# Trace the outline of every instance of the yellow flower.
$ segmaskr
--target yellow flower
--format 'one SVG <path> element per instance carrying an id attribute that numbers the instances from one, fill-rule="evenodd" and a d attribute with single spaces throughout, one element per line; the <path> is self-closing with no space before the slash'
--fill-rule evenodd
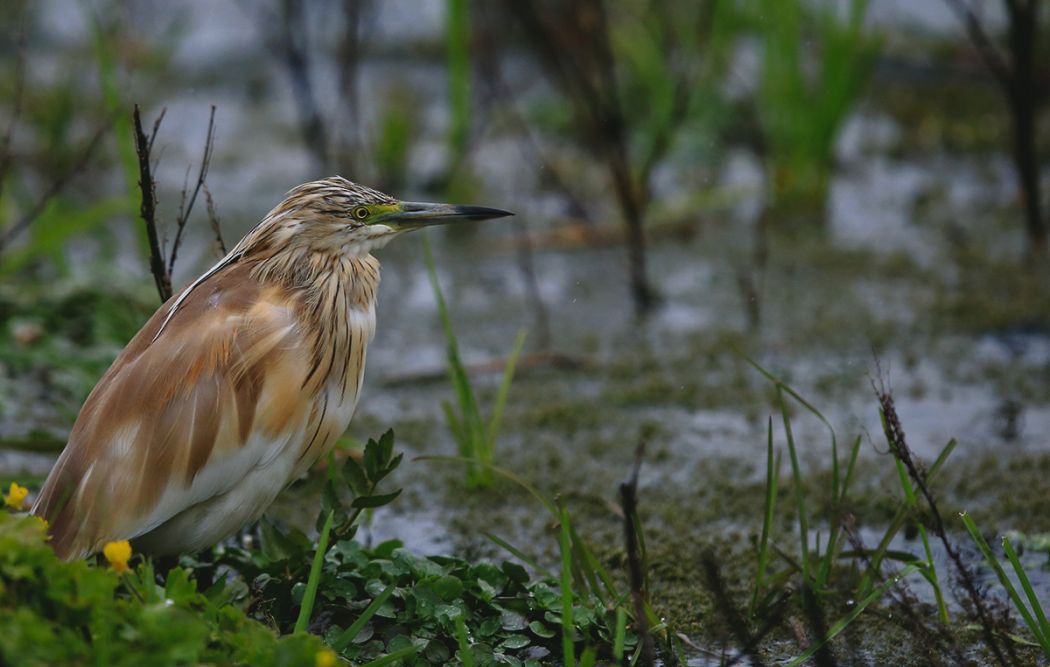
<path id="1" fill-rule="evenodd" d="M 25 509 L 25 500 L 28 495 L 29 491 L 26 487 L 22 487 L 15 482 L 11 482 L 9 493 L 3 496 L 4 504 L 16 510 L 20 510 Z"/>
<path id="2" fill-rule="evenodd" d="M 120 574 L 128 570 L 128 562 L 132 554 L 132 550 L 130 544 L 127 540 L 122 540 L 108 543 L 103 547 L 103 553 L 113 570 Z"/>
<path id="3" fill-rule="evenodd" d="M 315 654 L 315 667 L 334 667 L 337 663 L 337 656 L 331 649 L 323 649 Z"/>

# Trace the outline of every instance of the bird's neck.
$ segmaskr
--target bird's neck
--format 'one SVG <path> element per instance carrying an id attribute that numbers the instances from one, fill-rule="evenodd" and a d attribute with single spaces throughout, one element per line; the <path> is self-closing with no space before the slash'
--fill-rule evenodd
<path id="1" fill-rule="evenodd" d="M 295 303 L 302 326 L 309 335 L 313 367 L 325 372 L 312 373 L 303 389 L 311 393 L 321 391 L 326 385 L 337 389 L 338 405 L 355 405 L 363 372 L 365 349 L 375 333 L 375 305 L 380 276 L 378 260 L 368 254 L 356 254 L 296 252 L 287 249 L 271 257 L 257 260 L 251 275 L 263 284 L 278 285 L 287 290 Z"/>
<path id="2" fill-rule="evenodd" d="M 312 251 L 306 248 L 300 249 L 287 248 L 271 256 L 257 259 L 251 275 L 261 282 L 279 285 L 298 294 L 307 301 L 319 300 L 332 306 L 345 301 L 346 307 L 364 309 L 373 308 L 379 281 L 379 262 L 370 254 L 349 254 Z"/>

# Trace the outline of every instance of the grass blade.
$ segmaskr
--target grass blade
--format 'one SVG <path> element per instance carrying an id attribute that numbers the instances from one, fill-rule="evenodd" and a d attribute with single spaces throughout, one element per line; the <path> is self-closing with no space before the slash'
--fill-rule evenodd
<path id="1" fill-rule="evenodd" d="M 765 575 L 768 563 L 769 549 L 769 541 L 775 509 L 779 468 L 779 456 L 774 455 L 772 423 L 772 417 L 769 417 L 767 425 L 767 462 L 766 489 L 762 531 L 758 547 L 756 580 L 750 608 L 750 615 L 754 614 L 761 591 L 764 586 Z"/>
<path id="2" fill-rule="evenodd" d="M 396 584 L 391 583 L 368 605 L 358 618 L 331 643 L 331 647 L 338 652 L 344 650 L 357 636 L 368 622 L 391 595 L 396 588 Z"/>
<path id="3" fill-rule="evenodd" d="M 330 510 L 327 516 L 320 535 L 316 552 L 311 567 L 299 614 L 293 630 L 296 633 L 303 632 L 307 629 L 314 605 L 324 558 L 327 551 L 328 542 L 334 518 L 334 510 Z"/>
<path id="4" fill-rule="evenodd" d="M 462 615 L 458 615 L 455 619 L 456 636 L 459 649 L 460 657 L 463 667 L 473 667 L 474 662 L 469 642 L 467 637 L 465 625 Z"/>
<path id="5" fill-rule="evenodd" d="M 905 524 L 912 512 L 912 507 L 906 500 L 901 503 L 894 517 L 890 522 L 881 540 L 870 556 L 870 568 L 859 588 L 862 594 L 867 592 L 874 583 L 874 575 L 878 572 L 881 562 L 887 553 L 892 540 Z M 944 447 L 928 470 L 926 479 L 928 485 L 932 482 L 956 446 L 956 440 L 952 439 Z M 911 488 L 909 480 L 907 485 L 903 487 L 906 497 Z"/>
<path id="6" fill-rule="evenodd" d="M 459 161 L 466 150 L 469 131 L 470 73 L 469 45 L 470 41 L 468 5 L 467 0 L 446 0 L 446 37 L 448 84 L 448 95 L 451 124 L 449 134 L 449 146 L 455 161 Z"/>
<path id="7" fill-rule="evenodd" d="M 1024 569 L 1009 539 L 1003 536 L 1002 543 L 1004 550 L 1026 595 L 1039 624 L 1042 634 L 1040 642 L 1049 658 L 1050 652 L 1048 645 L 1048 639 L 1050 639 L 1050 626 L 1041 603 L 1035 593 Z"/>
<path id="8" fill-rule="evenodd" d="M 919 525 L 920 534 L 924 549 L 928 571 L 928 579 L 934 591 L 939 617 L 942 623 L 947 624 L 949 621 L 948 613 L 942 590 L 937 573 L 932 551 L 925 526 Z"/>
<path id="9" fill-rule="evenodd" d="M 737 350 L 738 354 L 778 388 L 795 400 L 818 419 L 827 429 L 830 435 L 832 444 L 832 451 L 834 455 L 832 463 L 833 469 L 833 479 L 835 495 L 838 496 L 838 485 L 839 479 L 837 453 L 837 436 L 829 420 L 816 407 L 787 384 L 741 351 Z"/>
<path id="10" fill-rule="evenodd" d="M 488 486 L 491 482 L 490 470 L 478 466 L 475 460 L 486 461 L 491 459 L 491 450 L 486 439 L 486 431 L 481 418 L 475 394 L 460 356 L 457 339 L 452 324 L 451 317 L 438 278 L 428 238 L 424 236 L 424 251 L 429 280 L 435 296 L 439 317 L 447 338 L 447 362 L 449 378 L 454 390 L 459 411 L 457 416 L 451 407 L 446 408 L 450 429 L 457 442 L 458 451 L 467 459 L 467 483 L 470 488 Z"/>
<path id="11" fill-rule="evenodd" d="M 533 559 L 529 557 L 516 547 L 503 539 L 491 533 L 483 531 L 483 535 L 493 542 L 536 571 L 541 573 L 548 578 L 553 578 L 553 574 L 547 569 L 541 566 Z"/>
<path id="12" fill-rule="evenodd" d="M 561 530 L 560 535 L 561 567 L 561 601 L 562 605 L 561 616 L 562 631 L 563 663 L 566 667 L 574 667 L 575 662 L 574 643 L 572 576 L 572 552 L 570 532 L 569 516 L 566 508 L 561 508 L 560 513 Z"/>
<path id="13" fill-rule="evenodd" d="M 1044 636 L 1042 629 L 1020 597 L 1005 571 L 994 554 L 973 520 L 964 512 L 960 516 L 967 530 L 994 572 L 1020 615 L 1047 655 L 1050 656 L 1050 637 Z"/>
<path id="14" fill-rule="evenodd" d="M 808 585 L 809 581 L 808 523 L 801 477 L 800 467 L 794 442 L 791 424 L 781 386 L 777 384 L 777 396 L 780 407 L 785 430 L 792 470 L 792 475 L 798 512 L 798 517 L 800 533 L 801 564 L 803 579 Z"/>
<path id="15" fill-rule="evenodd" d="M 419 649 L 416 645 L 410 645 L 363 664 L 361 667 L 379 667 L 401 659 L 408 657 L 417 653 Z"/>
<path id="16" fill-rule="evenodd" d="M 521 330 L 517 335 L 507 362 L 493 409 L 493 413 L 490 421 L 487 435 L 490 452 L 494 449 L 495 443 L 500 427 L 505 404 L 509 393 L 509 389 L 514 375 L 516 364 L 521 353 L 527 336 L 527 331 Z"/>
<path id="17" fill-rule="evenodd" d="M 898 573 L 883 583 L 873 591 L 845 616 L 833 625 L 822 639 L 812 645 L 804 652 L 788 663 L 787 667 L 797 667 L 814 655 L 821 647 L 840 633 L 870 605 L 878 599 L 890 588 L 907 576 L 915 572 L 919 569 L 917 565 L 908 565 Z"/>
<path id="18" fill-rule="evenodd" d="M 627 615 L 626 610 L 621 606 L 616 607 L 616 620 L 613 649 L 613 655 L 614 659 L 617 664 L 622 664 L 623 660 L 626 631 L 626 621 Z"/>

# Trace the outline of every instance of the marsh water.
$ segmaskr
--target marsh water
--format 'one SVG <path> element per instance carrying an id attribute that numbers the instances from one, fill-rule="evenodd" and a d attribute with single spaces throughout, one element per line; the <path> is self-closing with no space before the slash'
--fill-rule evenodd
<path id="1" fill-rule="evenodd" d="M 988 532 L 1020 531 L 1034 540 L 1048 528 L 1046 477 L 1050 468 L 1050 341 L 1044 297 L 1012 286 L 1021 239 L 1013 175 L 1006 154 L 991 149 L 964 153 L 913 149 L 924 129 L 906 125 L 894 102 L 915 92 L 899 56 L 877 71 L 871 86 L 896 92 L 868 96 L 842 131 L 821 235 L 771 231 L 764 255 L 754 250 L 767 195 L 763 164 L 745 147 L 722 148 L 715 159 L 697 141 L 679 151 L 656 173 L 649 236 L 650 273 L 662 304 L 643 322 L 632 311 L 615 203 L 591 156 L 495 120 L 479 129 L 469 156 L 471 202 L 511 209 L 515 218 L 428 232 L 462 352 L 487 412 L 515 334 L 525 328 L 530 338 L 510 392 L 494 463 L 568 505 L 580 530 L 604 558 L 621 552 L 623 522 L 616 509 L 618 484 L 630 475 L 639 443 L 645 443 L 639 493 L 657 607 L 687 632 L 701 636 L 711 610 L 695 606 L 700 551 L 717 552 L 733 585 L 746 589 L 753 574 L 752 541 L 762 526 L 768 420 L 781 458 L 781 504 L 774 538 L 789 549 L 798 542 L 789 500 L 785 433 L 773 386 L 743 358 L 750 356 L 817 407 L 833 426 L 841 463 L 858 436 L 861 448 L 850 497 L 862 540 L 877 540 L 901 496 L 897 475 L 883 435 L 873 383 L 891 386 L 910 448 L 928 464 L 952 438 L 958 442 L 934 489 L 947 517 L 968 510 Z M 390 483 L 405 490 L 398 502 L 371 515 L 361 537 L 376 542 L 395 538 L 418 552 L 509 558 L 485 533 L 495 534 L 546 565 L 557 556 L 557 540 L 547 511 L 514 481 L 498 476 L 492 488 L 467 491 L 462 466 L 415 457 L 457 454 L 441 405 L 454 398 L 445 373 L 446 344 L 417 236 L 404 236 L 377 253 L 383 264 L 376 337 L 370 347 L 362 401 L 347 435 L 359 442 L 393 428 L 407 459 Z M 293 129 L 296 112 L 284 71 L 259 55 L 260 30 L 236 4 L 197 2 L 185 38 L 175 42 L 167 81 L 127 77 L 124 99 L 151 99 L 150 112 L 166 107 L 159 176 L 161 205 L 174 207 L 186 166 L 198 160 L 210 103 L 218 106 L 216 150 L 209 179 L 230 245 L 292 186 L 319 175 Z M 404 199 L 435 198 L 426 188 L 447 161 L 444 62 L 377 47 L 361 61 L 356 132 L 366 136 L 393 99 L 412 106 L 413 129 Z M 0 438 L 15 442 L 42 433 L 60 440 L 71 425 L 76 402 L 51 406 L 45 377 L 1 385 Z M 791 423 L 813 516 L 812 540 L 826 533 L 832 436 L 816 416 L 792 404 Z M 440 3 L 380 3 L 372 26 L 377 34 L 428 44 L 441 38 Z M 147 269 L 125 221 L 112 223 L 119 249 L 105 280 L 150 299 Z M 279 520 L 309 529 L 317 516 L 317 485 L 313 479 L 292 485 L 272 511 Z M 204 217 L 191 223 L 175 279 L 186 282 L 215 260 Z M 0 448 L 0 477 L 45 476 L 55 454 Z M 950 14 L 900 14 L 900 3 L 873 2 L 873 15 L 885 23 L 926 21 L 932 41 L 957 29 Z M 588 208 L 583 220 L 538 168 L 537 150 L 571 176 Z M 535 71 L 512 58 L 508 61 L 523 109 L 550 94 Z M 70 289 L 94 280 L 98 248 L 89 241 L 73 253 L 74 270 L 56 289 Z M 88 37 L 59 20 L 63 3 L 53 3 L 52 47 L 80 43 Z M 1046 552 L 1031 548 L 1024 556 L 1041 595 L 1050 600 Z M 334 69 L 316 64 L 321 107 L 332 111 L 341 101 L 323 97 Z M 159 35 L 173 20 L 164 14 L 136 17 L 146 34 Z M 217 71 L 239 71 L 245 89 L 211 85 Z M 901 536 L 893 548 L 920 555 L 921 543 Z M 417 15 L 407 38 L 400 18 L 407 11 Z M 54 77 L 45 58 L 30 76 Z M 109 343 L 95 353 L 114 356 L 120 347 Z M 925 123 L 951 123 L 933 112 Z M 272 91 L 254 100 L 251 86 Z"/>

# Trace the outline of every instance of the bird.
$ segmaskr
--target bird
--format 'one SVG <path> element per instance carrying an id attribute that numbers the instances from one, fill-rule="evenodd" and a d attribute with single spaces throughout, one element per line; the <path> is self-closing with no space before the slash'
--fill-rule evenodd
<path id="1" fill-rule="evenodd" d="M 138 552 L 160 556 L 197 552 L 216 544 L 260 518 L 279 492 L 328 452 L 348 426 L 361 394 L 366 349 L 374 334 L 380 265 L 371 253 L 406 231 L 462 220 L 481 220 L 513 215 L 506 210 L 484 207 L 402 201 L 337 175 L 296 186 L 220 261 L 164 303 L 125 347 L 85 400 L 64 447 L 30 511 L 47 521 L 51 545 L 59 557 L 69 560 L 88 556 L 112 541 L 130 540 Z"/>

